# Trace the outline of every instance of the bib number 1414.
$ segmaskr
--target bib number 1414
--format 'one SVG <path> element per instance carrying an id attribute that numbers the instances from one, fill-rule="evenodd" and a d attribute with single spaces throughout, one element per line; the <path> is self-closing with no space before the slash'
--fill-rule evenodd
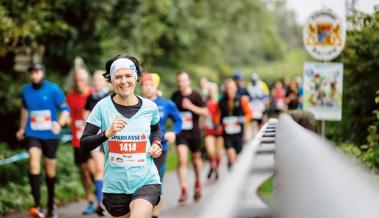
<path id="1" fill-rule="evenodd" d="M 137 146 L 136 143 L 121 143 L 119 144 L 120 148 L 120 151 L 125 152 L 135 152 L 137 150 Z"/>

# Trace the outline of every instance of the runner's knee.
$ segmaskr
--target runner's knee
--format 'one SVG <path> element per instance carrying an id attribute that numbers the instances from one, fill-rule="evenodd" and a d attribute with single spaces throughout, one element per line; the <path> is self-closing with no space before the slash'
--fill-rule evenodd
<path id="1" fill-rule="evenodd" d="M 51 178 L 55 177 L 56 173 L 56 164 L 55 160 L 48 159 L 47 158 L 45 162 L 46 166 L 46 173 L 49 178 Z"/>
<path id="2" fill-rule="evenodd" d="M 133 201 L 132 202 L 130 206 L 131 209 L 130 214 L 130 218 L 150 217 L 152 216 L 153 208 L 152 204 L 149 202 L 143 199 L 137 199 Z"/>
<path id="3" fill-rule="evenodd" d="M 30 159 L 29 161 L 29 165 L 30 169 L 29 169 L 31 174 L 36 175 L 40 173 L 40 162 L 41 154 L 40 150 L 39 152 L 35 150 L 30 149 L 29 152 Z"/>

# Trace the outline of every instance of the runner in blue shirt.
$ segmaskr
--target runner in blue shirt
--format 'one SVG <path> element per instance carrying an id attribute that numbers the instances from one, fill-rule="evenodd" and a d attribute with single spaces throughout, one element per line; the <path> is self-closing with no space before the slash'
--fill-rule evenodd
<path id="1" fill-rule="evenodd" d="M 160 79 L 159 75 L 155 73 L 144 73 L 141 81 L 142 87 L 142 92 L 143 96 L 153 101 L 157 104 L 159 110 L 160 116 L 160 126 L 162 133 L 162 144 L 163 150 L 162 155 L 158 158 L 153 160 L 155 163 L 159 172 L 161 184 L 166 168 L 166 162 L 168 146 L 169 143 L 175 143 L 176 135 L 181 132 L 182 120 L 181 116 L 175 104 L 171 100 L 167 100 L 163 98 L 158 95 L 158 90 Z M 159 217 L 161 205 L 161 203 L 154 207 L 153 217 Z M 173 126 L 172 131 L 166 131 L 166 124 L 169 118 L 173 121 Z M 161 197 L 162 195 L 162 187 L 161 189 Z"/>
<path id="2" fill-rule="evenodd" d="M 159 203 L 160 183 L 158 171 L 154 163 L 153 158 L 157 158 L 162 154 L 161 139 L 161 133 L 159 125 L 159 112 L 157 106 L 153 101 L 135 95 L 135 88 L 141 74 L 138 60 L 131 56 L 125 56 L 117 56 L 109 60 L 106 64 L 106 71 L 104 76 L 112 83 L 115 93 L 99 101 L 91 112 L 86 122 L 85 128 L 81 138 L 81 149 L 85 152 L 92 150 L 101 145 L 104 150 L 105 156 L 105 166 L 103 184 L 103 205 L 112 216 L 117 217 L 151 217 L 154 206 Z"/>
<path id="3" fill-rule="evenodd" d="M 64 94 L 60 88 L 55 84 L 44 79 L 46 75 L 44 66 L 39 64 L 33 64 L 28 70 L 30 74 L 31 83 L 25 84 L 22 88 L 22 103 L 20 123 L 20 128 L 16 134 L 17 140 L 22 140 L 26 138 L 26 147 L 30 156 L 29 167 L 29 177 L 31 189 L 34 201 L 34 207 L 29 210 L 31 217 L 44 217 L 40 207 L 40 160 L 42 155 L 44 156 L 46 173 L 46 181 L 48 193 L 48 198 L 47 217 L 57 217 L 56 207 L 54 205 L 54 197 L 56 166 L 56 154 L 59 142 L 59 134 L 63 125 L 67 124 L 69 117 L 69 109 L 66 103 Z M 58 120 L 58 112 L 61 112 Z"/>

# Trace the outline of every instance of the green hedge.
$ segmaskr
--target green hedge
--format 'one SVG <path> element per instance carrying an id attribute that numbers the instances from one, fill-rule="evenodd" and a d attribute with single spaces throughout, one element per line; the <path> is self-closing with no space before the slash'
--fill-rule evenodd
<path id="1" fill-rule="evenodd" d="M 28 160 L 22 160 L 13 163 L 0 166 L 0 217 L 4 216 L 8 213 L 18 211 L 27 210 L 32 206 L 33 202 L 32 196 L 30 190 L 28 178 Z M 74 163 L 73 149 L 70 144 L 59 145 L 57 156 L 57 174 L 56 197 L 56 204 L 61 205 L 84 197 L 84 190 L 83 190 L 78 169 Z M 177 163 L 177 157 L 175 149 L 175 146 L 170 146 L 167 162 L 167 172 L 176 169 Z M 10 150 L 8 145 L 4 143 L 0 143 L 0 159 L 3 159 L 24 151 L 23 149 Z M 44 173 L 41 174 L 41 190 L 42 204 L 46 206 L 46 193 L 47 191 L 44 180 Z M 44 169 L 43 164 L 40 169 Z"/>
<path id="2" fill-rule="evenodd" d="M 0 216 L 13 211 L 27 210 L 31 207 L 33 203 L 28 180 L 28 160 L 24 160 L 0 166 L 0 177 L 2 178 L 0 182 L 1 187 L 0 192 Z M 59 145 L 57 156 L 57 174 L 56 197 L 56 203 L 59 205 L 84 197 L 84 193 L 77 168 L 74 163 L 73 156 L 73 150 L 70 144 Z M 0 158 L 8 157 L 23 151 L 22 149 L 12 150 L 3 142 L 0 146 Z M 46 189 L 44 180 L 44 173 L 41 174 L 41 184 L 42 182 L 41 190 L 42 204 L 46 205 Z M 43 164 L 40 169 L 44 169 Z"/>

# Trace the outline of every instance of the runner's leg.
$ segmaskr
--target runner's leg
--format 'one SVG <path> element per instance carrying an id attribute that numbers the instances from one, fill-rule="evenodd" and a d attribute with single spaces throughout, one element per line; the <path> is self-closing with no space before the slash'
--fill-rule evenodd
<path id="1" fill-rule="evenodd" d="M 130 204 L 130 218 L 148 218 L 152 217 L 153 206 L 152 205 L 149 201 L 140 198 L 133 200 Z"/>
<path id="2" fill-rule="evenodd" d="M 80 166 L 81 174 L 82 178 L 83 186 L 85 190 L 86 195 L 86 199 L 91 203 L 92 202 L 93 204 L 95 197 L 93 193 L 91 188 L 92 184 L 92 180 L 90 170 L 88 163 L 82 163 Z"/>
<path id="3" fill-rule="evenodd" d="M 34 201 L 35 207 L 40 207 L 40 162 L 42 154 L 42 152 L 41 148 L 35 147 L 29 147 L 28 152 L 30 157 L 29 162 L 29 178 L 31 189 L 32 194 Z"/>
<path id="4" fill-rule="evenodd" d="M 46 182 L 48 193 L 48 210 L 53 210 L 54 204 L 55 185 L 56 179 L 56 159 L 49 158 L 45 157 L 46 175 Z"/>
<path id="5" fill-rule="evenodd" d="M 259 130 L 259 124 L 257 120 L 254 120 L 252 123 L 252 128 L 253 136 L 254 138 Z"/>
<path id="6" fill-rule="evenodd" d="M 105 158 L 103 153 L 101 152 L 96 152 L 93 156 L 94 163 L 95 169 L 94 177 L 96 186 L 96 193 L 98 202 L 101 202 L 102 200 L 102 183 L 104 171 L 104 160 Z"/>
<path id="7" fill-rule="evenodd" d="M 202 166 L 201 153 L 200 151 L 196 151 L 191 153 L 193 167 L 195 172 L 195 193 L 194 198 L 196 201 L 200 199 L 201 195 L 201 182 L 200 178 L 201 170 Z"/>
<path id="8" fill-rule="evenodd" d="M 219 167 L 221 160 L 222 151 L 224 147 L 224 140 L 222 136 L 218 136 L 216 139 L 216 153 L 217 167 Z"/>
<path id="9" fill-rule="evenodd" d="M 162 205 L 163 197 L 162 198 L 163 192 L 163 178 L 166 170 L 166 166 L 167 152 L 169 151 L 163 151 L 161 156 L 158 158 L 154 159 L 154 162 L 158 170 L 160 177 L 161 185 L 160 196 L 160 200 L 158 204 L 159 205 L 155 205 L 153 211 L 153 216 L 151 217 L 155 218 L 160 216 L 160 210 Z"/>
<path id="10" fill-rule="evenodd" d="M 226 150 L 227 154 L 228 162 L 228 166 L 229 168 L 235 163 L 236 159 L 236 152 L 234 148 L 232 147 L 231 147 Z"/>
<path id="11" fill-rule="evenodd" d="M 216 166 L 216 155 L 215 157 L 216 148 L 215 144 L 216 142 L 216 138 L 213 136 L 209 135 L 205 137 L 205 144 L 207 152 L 207 154 L 210 166 L 210 170 L 208 174 L 208 179 L 210 179 L 212 174 L 215 170 Z"/>
<path id="12" fill-rule="evenodd" d="M 215 148 L 216 148 L 215 152 L 216 166 L 216 179 L 218 179 L 218 170 L 221 160 L 221 156 L 222 150 L 224 146 L 224 142 L 223 137 L 219 136 L 217 137 L 216 138 L 216 144 Z"/>
<path id="13" fill-rule="evenodd" d="M 187 180 L 188 182 L 187 173 L 187 164 L 188 150 L 188 146 L 183 144 L 179 144 L 177 147 L 178 161 L 178 177 L 181 189 L 181 196 L 179 200 L 180 201 L 185 201 L 187 196 L 187 185 L 188 187 Z"/>
<path id="14" fill-rule="evenodd" d="M 102 201 L 103 197 L 102 189 L 103 185 L 104 164 L 104 153 L 103 153 L 99 151 L 97 152 L 92 152 L 92 157 L 94 157 L 89 160 L 90 163 L 92 160 L 93 171 L 92 171 L 95 181 L 95 186 L 96 190 L 95 191 L 96 195 L 97 203 L 98 206 L 96 211 L 98 215 L 102 215 L 103 213 Z"/>

